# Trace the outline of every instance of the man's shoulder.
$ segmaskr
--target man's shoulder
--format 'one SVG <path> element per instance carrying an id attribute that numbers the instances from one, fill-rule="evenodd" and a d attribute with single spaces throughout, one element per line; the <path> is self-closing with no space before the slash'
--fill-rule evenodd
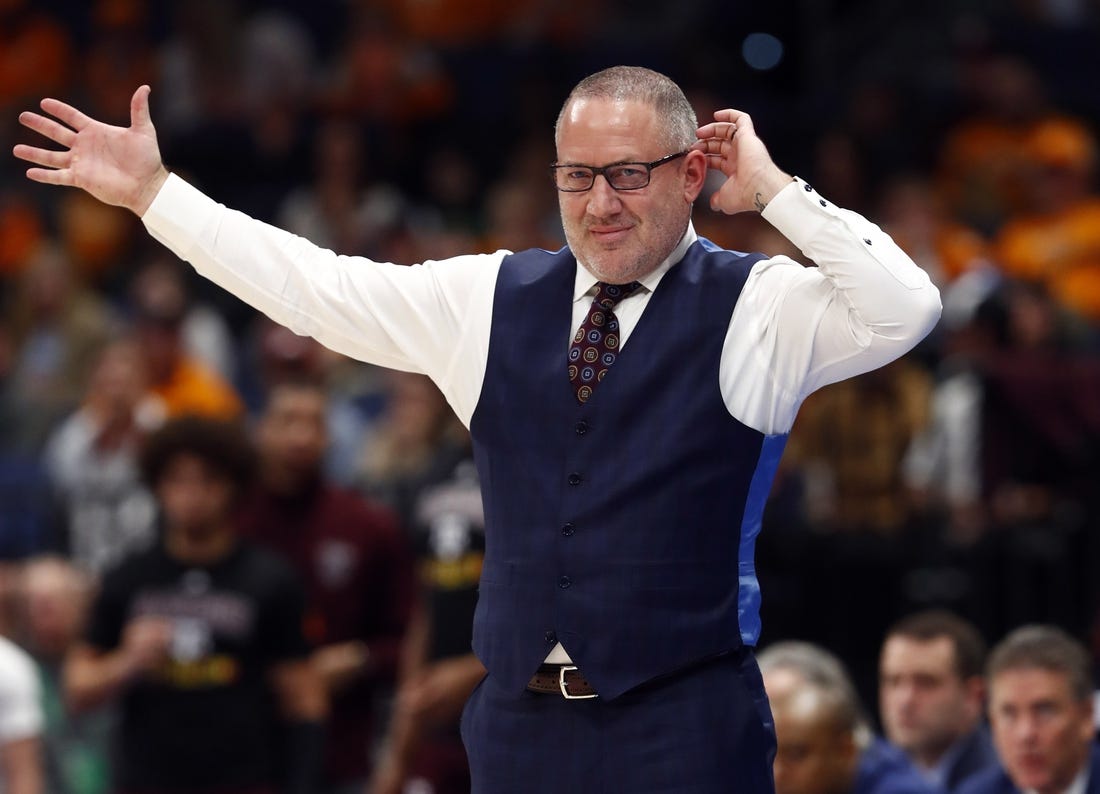
<path id="1" fill-rule="evenodd" d="M 963 782 L 971 777 L 988 769 L 998 766 L 998 759 L 988 730 L 984 725 L 977 728 L 965 737 L 962 741 L 957 754 L 947 770 L 946 777 L 948 787 L 955 789 Z"/>
<path id="2" fill-rule="evenodd" d="M 942 794 L 941 790 L 923 779 L 903 752 L 881 738 L 877 738 L 862 752 L 857 769 L 857 778 L 852 790 L 856 794 Z"/>
<path id="3" fill-rule="evenodd" d="M 975 774 L 966 779 L 956 790 L 956 794 L 1017 794 L 1018 791 L 1002 767 L 997 764 Z"/>

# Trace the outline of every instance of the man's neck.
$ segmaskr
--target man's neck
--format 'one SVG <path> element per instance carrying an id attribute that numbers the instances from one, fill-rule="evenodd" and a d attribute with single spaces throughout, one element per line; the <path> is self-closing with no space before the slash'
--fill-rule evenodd
<path id="1" fill-rule="evenodd" d="M 228 556 L 235 546 L 237 540 L 231 524 L 226 523 L 200 531 L 167 528 L 165 538 L 165 546 L 169 556 L 181 563 L 196 565 L 208 565 L 216 563 Z"/>

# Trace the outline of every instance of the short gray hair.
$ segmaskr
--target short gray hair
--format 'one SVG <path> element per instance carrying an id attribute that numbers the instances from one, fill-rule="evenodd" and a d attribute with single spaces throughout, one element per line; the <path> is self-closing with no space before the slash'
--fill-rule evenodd
<path id="1" fill-rule="evenodd" d="M 1027 625 L 1013 631 L 998 644 L 991 653 L 987 667 L 987 676 L 990 682 L 1001 672 L 1037 669 L 1066 675 L 1075 699 L 1083 702 L 1091 699 L 1093 690 L 1090 657 L 1083 644 L 1058 627 L 1050 625 Z"/>
<path id="2" fill-rule="evenodd" d="M 784 670 L 793 672 L 805 682 L 804 691 L 814 693 L 814 701 L 817 706 L 824 708 L 836 726 L 853 731 L 858 746 L 865 746 L 870 737 L 870 728 L 860 698 L 852 681 L 840 659 L 822 647 L 807 642 L 793 641 L 783 641 L 769 646 L 757 655 L 757 663 L 762 673 Z"/>
<path id="3" fill-rule="evenodd" d="M 629 66 L 615 66 L 590 75 L 579 82 L 571 91 L 562 106 L 555 125 L 555 141 L 558 141 L 563 120 L 570 105 L 576 100 L 589 99 L 607 99 L 617 101 L 638 101 L 653 107 L 662 123 L 663 143 L 673 151 L 687 150 L 697 140 L 696 133 L 698 124 L 695 112 L 681 88 L 667 76 L 646 68 Z"/>

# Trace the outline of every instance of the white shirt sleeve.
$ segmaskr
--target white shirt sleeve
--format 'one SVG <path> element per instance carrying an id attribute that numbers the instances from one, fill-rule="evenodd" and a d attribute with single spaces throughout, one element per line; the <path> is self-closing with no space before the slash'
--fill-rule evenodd
<path id="1" fill-rule="evenodd" d="M 937 322 L 941 307 L 938 291 L 929 278 L 882 230 L 856 213 L 834 206 L 798 179 L 775 196 L 764 211 L 764 217 L 819 266 L 807 268 L 784 256 L 763 260 L 752 269 L 731 318 L 723 350 L 720 383 L 726 405 L 734 417 L 763 433 L 787 433 L 804 398 L 821 386 L 877 368 L 903 355 L 925 336 Z"/>
<path id="2" fill-rule="evenodd" d="M 501 261 L 508 252 L 462 256 L 410 266 L 376 262 L 360 257 L 342 256 L 219 204 L 172 174 L 142 219 L 150 234 L 204 275 L 296 333 L 310 336 L 337 352 L 384 367 L 423 373 L 434 379 L 462 421 L 468 425 L 478 399 L 485 370 L 495 284 Z"/>
<path id="3" fill-rule="evenodd" d="M 38 736 L 42 731 L 43 725 L 39 679 L 32 659 L 23 651 L 5 638 L 0 637 L 0 745 Z"/>

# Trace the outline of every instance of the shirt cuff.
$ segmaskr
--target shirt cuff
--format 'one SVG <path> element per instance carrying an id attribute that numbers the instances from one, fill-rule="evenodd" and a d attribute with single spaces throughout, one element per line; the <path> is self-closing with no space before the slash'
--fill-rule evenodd
<path id="1" fill-rule="evenodd" d="M 172 172 L 141 219 L 149 233 L 183 258 L 187 259 L 186 252 L 192 248 L 211 215 L 220 207 L 216 202 Z"/>
<path id="2" fill-rule="evenodd" d="M 795 177 L 792 183 L 775 195 L 762 212 L 762 216 L 802 251 L 810 243 L 823 227 L 836 217 L 839 209 L 823 198 L 805 180 Z"/>

